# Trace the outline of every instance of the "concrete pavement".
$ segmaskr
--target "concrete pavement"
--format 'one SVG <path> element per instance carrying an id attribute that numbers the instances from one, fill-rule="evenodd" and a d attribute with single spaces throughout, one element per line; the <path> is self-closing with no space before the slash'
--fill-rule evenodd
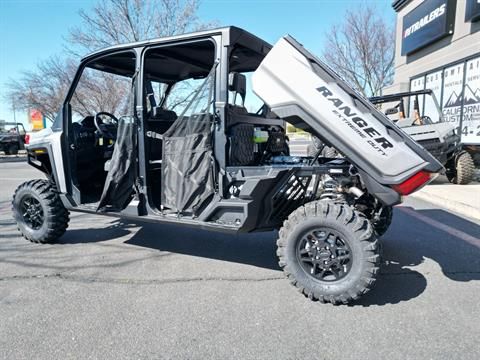
<path id="1" fill-rule="evenodd" d="M 26 179 L 40 177 L 39 173 L 20 162 L 0 165 L 0 358 L 11 359 L 127 358 L 244 359 L 291 359 L 304 358 L 327 359 L 419 359 L 480 359 L 478 340 L 480 332 L 480 245 L 478 241 L 480 222 L 455 215 L 428 203 L 413 198 L 395 209 L 393 225 L 383 237 L 385 262 L 377 286 L 359 302 L 351 306 L 336 307 L 312 302 L 297 293 L 278 268 L 275 255 L 276 233 L 229 235 L 162 225 L 133 223 L 111 218 L 73 213 L 69 230 L 56 245 L 32 244 L 20 238 L 10 214 L 10 198 L 16 186 Z"/>
<path id="2" fill-rule="evenodd" d="M 440 176 L 429 185 L 411 195 L 412 197 L 430 202 L 440 207 L 463 215 L 475 219 L 480 220 L 480 183 L 475 182 L 465 185 L 457 185 L 449 183 L 445 176 Z"/>

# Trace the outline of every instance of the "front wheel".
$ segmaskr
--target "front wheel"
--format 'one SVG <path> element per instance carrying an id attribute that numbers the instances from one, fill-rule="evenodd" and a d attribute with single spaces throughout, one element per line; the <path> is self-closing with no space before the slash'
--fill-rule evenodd
<path id="1" fill-rule="evenodd" d="M 279 264 L 291 282 L 295 286 L 306 296 L 311 299 L 336 304 L 342 303 L 346 304 L 357 299 L 372 288 L 379 272 L 380 257 L 379 243 L 370 221 L 360 213 L 343 204 L 338 204 L 326 201 L 317 201 L 308 204 L 294 211 L 285 222 L 279 233 L 278 248 Z"/>
<path id="2" fill-rule="evenodd" d="M 19 186 L 15 192 L 12 203 L 12 207 L 13 215 L 17 223 L 18 228 L 24 238 L 32 242 L 41 243 L 48 243 L 56 241 L 67 230 L 69 219 L 69 213 L 63 205 L 53 184 L 46 180 L 32 180 L 24 183 Z"/>
<path id="3" fill-rule="evenodd" d="M 464 151 L 456 157 L 455 165 L 448 168 L 446 173 L 448 180 L 452 183 L 462 185 L 468 184 L 473 180 L 475 167 L 474 162 L 471 156 L 468 152 Z"/>

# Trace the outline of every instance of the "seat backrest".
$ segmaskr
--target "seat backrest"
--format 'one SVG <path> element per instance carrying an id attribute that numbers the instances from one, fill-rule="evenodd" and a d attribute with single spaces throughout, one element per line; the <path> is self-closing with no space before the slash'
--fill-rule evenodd
<path id="1" fill-rule="evenodd" d="M 246 89 L 246 79 L 245 75 L 235 72 L 231 72 L 229 75 L 228 90 L 233 92 L 234 93 L 234 97 L 233 104 L 235 104 L 237 95 L 240 95 L 242 99 L 242 105 L 243 107 L 245 103 Z"/>
<path id="2" fill-rule="evenodd" d="M 165 122 L 173 122 L 177 119 L 177 115 L 175 111 L 167 110 L 164 109 L 158 106 L 152 108 L 151 114 L 149 120 L 150 121 L 154 122 L 158 121 Z"/>
<path id="3" fill-rule="evenodd" d="M 149 131 L 153 132 L 157 134 L 163 134 L 170 128 L 177 118 L 177 114 L 173 111 L 162 109 L 159 107 L 154 107 L 151 112 L 147 120 L 146 129 L 148 134 Z M 152 135 L 147 137 L 146 145 L 147 149 L 147 154 L 149 154 L 149 160 L 158 160 L 162 159 L 162 140 Z"/>

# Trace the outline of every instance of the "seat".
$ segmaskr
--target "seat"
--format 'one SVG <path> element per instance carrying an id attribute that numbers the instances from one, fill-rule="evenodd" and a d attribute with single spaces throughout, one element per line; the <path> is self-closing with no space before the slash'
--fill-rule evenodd
<path id="1" fill-rule="evenodd" d="M 240 113 L 249 113 L 245 108 L 246 86 L 246 79 L 245 75 L 235 72 L 229 73 L 228 90 L 234 93 L 233 102 L 229 103 L 232 109 L 239 108 L 237 111 Z M 236 104 L 237 96 L 240 95 L 242 101 L 241 106 Z"/>
<path id="2" fill-rule="evenodd" d="M 146 144 L 149 163 L 149 168 L 153 169 L 161 167 L 162 153 L 162 141 L 161 137 L 173 124 L 177 118 L 177 114 L 173 111 L 162 109 L 159 107 L 153 107 L 147 119 L 146 130 L 147 139 Z"/>

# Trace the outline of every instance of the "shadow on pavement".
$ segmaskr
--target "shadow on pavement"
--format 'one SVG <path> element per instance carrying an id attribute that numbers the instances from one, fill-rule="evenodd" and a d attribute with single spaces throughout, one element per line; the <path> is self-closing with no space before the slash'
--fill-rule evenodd
<path id="1" fill-rule="evenodd" d="M 130 234 L 129 228 L 140 226 L 120 219 L 114 219 L 108 226 L 97 228 L 68 229 L 66 233 L 59 239 L 58 244 L 75 244 L 99 242 L 112 240 Z"/>
<path id="2" fill-rule="evenodd" d="M 176 226 L 147 224 L 143 227 L 130 239 L 126 243 L 139 246 L 153 248 L 163 251 L 208 258 L 251 265 L 267 269 L 280 270 L 276 256 L 276 246 L 277 232 L 266 232 L 251 234 L 229 234 Z"/>
<path id="3" fill-rule="evenodd" d="M 409 213 L 396 207 L 394 214 L 394 220 L 390 229 L 383 237 L 383 254 L 384 260 L 381 274 L 374 289 L 354 304 L 363 306 L 393 304 L 416 298 L 427 289 L 427 278 L 413 267 L 420 265 L 428 258 L 438 263 L 444 275 L 455 281 L 464 281 L 480 280 L 480 247 L 462 239 L 462 234 L 478 239 L 480 232 L 480 226 L 448 212 L 436 209 L 422 210 L 415 210 L 411 208 Z M 275 253 L 277 232 L 246 234 L 226 234 L 179 226 L 144 223 L 125 243 L 157 250 L 244 264 L 280 271 Z M 61 242 L 65 244 L 106 241 L 131 233 L 130 229 L 141 224 L 118 219 L 114 221 L 111 226 L 104 228 L 69 230 Z M 422 216 L 427 217 L 452 228 L 453 233 L 421 220 Z M 415 213 L 422 215 L 416 218 Z"/>
<path id="4" fill-rule="evenodd" d="M 171 225 L 134 222 L 122 219 L 115 219 L 108 227 L 100 228 L 69 229 L 59 240 L 59 244 L 70 244 L 100 242 L 110 240 L 131 234 L 130 228 L 141 226 L 126 243 L 133 245 L 174 253 L 214 259 L 231 262 L 241 263 L 274 270 L 280 270 L 276 257 L 276 232 L 270 232 L 251 234 L 229 234 Z"/>
<path id="5" fill-rule="evenodd" d="M 480 238 L 480 226 L 446 211 L 439 209 L 414 210 L 410 207 L 408 213 L 397 207 L 394 212 L 394 220 L 391 227 L 383 237 L 383 259 L 382 276 L 378 279 L 375 289 L 363 297 L 358 303 L 365 306 L 372 305 L 392 304 L 418 297 L 427 287 L 427 280 L 424 275 L 412 268 L 422 264 L 427 258 L 435 261 L 440 267 L 443 274 L 451 280 L 463 282 L 480 280 L 480 239 L 476 245 L 470 240 Z M 421 219 L 426 217 L 434 221 L 427 223 Z M 451 231 L 445 232 L 445 226 L 450 227 Z M 439 228 L 437 224 L 444 224 L 443 228 Z M 416 212 L 420 217 L 413 216 Z"/>

